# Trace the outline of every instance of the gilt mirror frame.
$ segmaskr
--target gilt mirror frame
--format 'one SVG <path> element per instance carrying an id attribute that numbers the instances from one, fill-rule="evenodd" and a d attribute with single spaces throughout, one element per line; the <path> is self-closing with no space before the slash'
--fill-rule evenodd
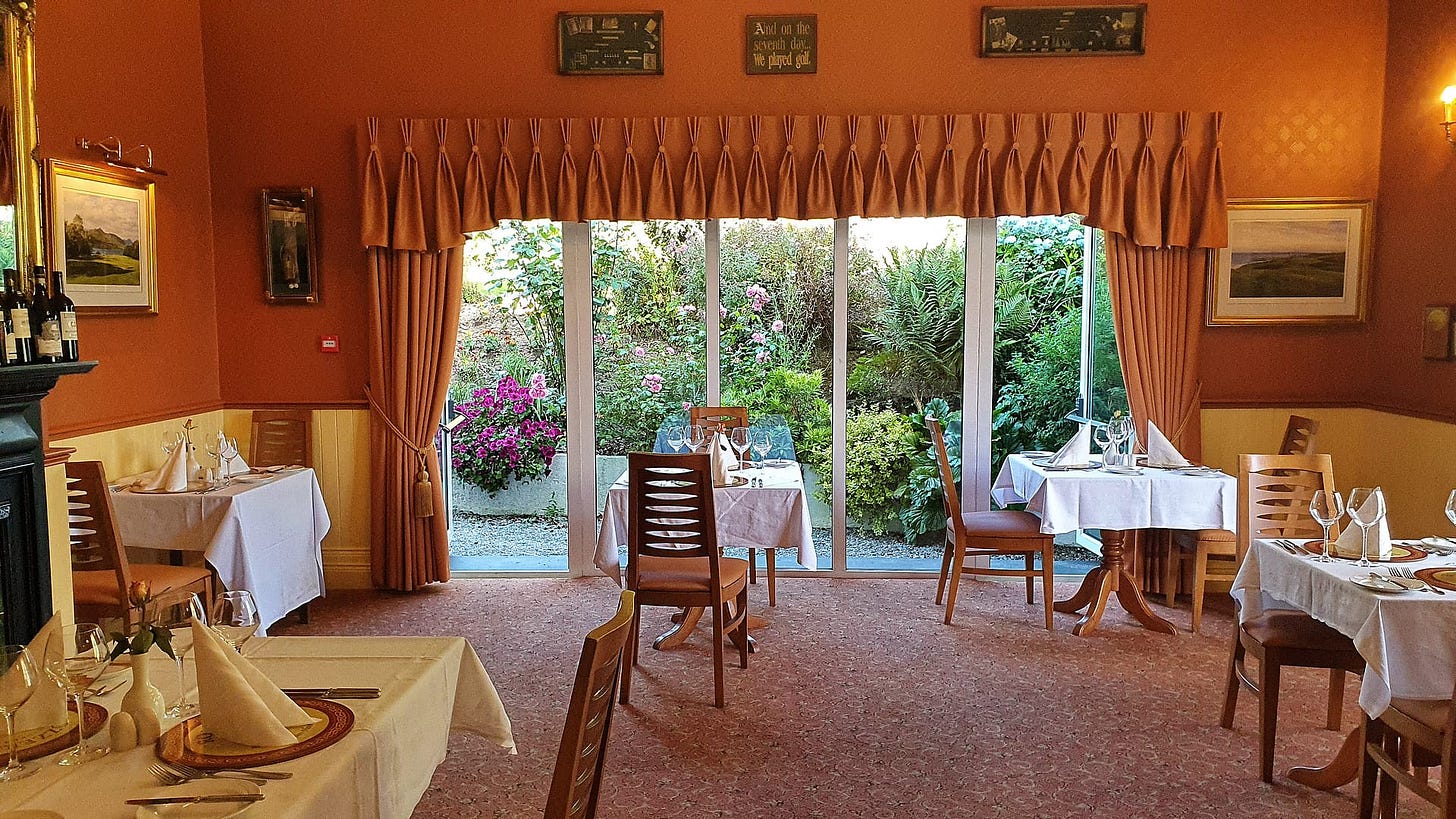
<path id="1" fill-rule="evenodd" d="M 22 282 L 28 280 L 28 271 L 37 265 L 45 265 L 47 260 L 43 224 L 42 166 L 38 153 L 38 131 L 36 123 L 34 42 L 35 0 L 0 0 L 0 15 L 3 19 L 4 47 L 4 70 L 10 86 L 8 98 L 3 101 L 10 109 L 5 137 L 10 143 L 9 170 L 14 178 L 16 248 L 15 263 Z"/>

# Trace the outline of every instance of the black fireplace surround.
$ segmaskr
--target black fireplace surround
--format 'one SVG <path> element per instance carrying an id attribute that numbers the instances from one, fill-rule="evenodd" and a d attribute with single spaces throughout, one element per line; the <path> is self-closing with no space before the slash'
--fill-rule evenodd
<path id="1" fill-rule="evenodd" d="M 28 643 L 53 613 L 43 444 L 40 403 L 63 375 L 89 372 L 97 361 L 53 364 L 38 364 L 0 367 L 0 612 L 5 644 Z"/>

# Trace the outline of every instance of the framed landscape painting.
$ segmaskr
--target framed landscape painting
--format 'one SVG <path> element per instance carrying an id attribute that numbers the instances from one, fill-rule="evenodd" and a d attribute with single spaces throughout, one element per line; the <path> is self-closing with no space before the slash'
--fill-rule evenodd
<path id="1" fill-rule="evenodd" d="M 1313 199 L 1309 200 L 1234 200 L 1229 203 L 1229 246 L 1214 254 L 1209 279 L 1207 318 L 1209 325 L 1354 323 L 1364 321 L 1371 264 L 1373 203 L 1369 200 Z"/>
<path id="2" fill-rule="evenodd" d="M 92 166 L 52 160 L 48 161 L 49 235 L 51 265 L 65 275 L 66 291 L 80 311 L 124 313 L 157 313 L 154 183 L 130 173 L 107 170 Z"/>

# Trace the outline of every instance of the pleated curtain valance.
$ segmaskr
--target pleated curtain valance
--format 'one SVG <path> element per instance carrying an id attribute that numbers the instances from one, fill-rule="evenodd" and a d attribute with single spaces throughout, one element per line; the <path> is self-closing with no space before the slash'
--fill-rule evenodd
<path id="1" fill-rule="evenodd" d="M 844 217 L 950 216 L 977 217 L 1081 214 L 1089 225 L 1124 236 L 1143 247 L 1219 248 L 1226 245 L 1227 223 L 1220 137 L 1223 115 L 1180 113 L 1126 114 L 1069 113 L 858 116 L 751 116 L 563 119 L 365 120 L 358 131 L 364 161 L 362 238 L 365 246 L 421 251 L 461 246 L 467 233 L 488 229 L 505 219 L 598 220 L 695 220 L 709 218 L 810 219 Z"/>

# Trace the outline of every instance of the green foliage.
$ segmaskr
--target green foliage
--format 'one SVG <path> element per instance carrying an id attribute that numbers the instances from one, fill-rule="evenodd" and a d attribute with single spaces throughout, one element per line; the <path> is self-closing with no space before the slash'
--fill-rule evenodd
<path id="1" fill-rule="evenodd" d="M 911 420 L 917 433 L 917 441 L 911 467 L 905 481 L 896 491 L 895 496 L 899 504 L 899 517 L 906 542 L 912 544 L 927 544 L 943 540 L 947 516 L 944 504 L 944 492 L 937 456 L 925 422 L 927 416 L 940 420 L 952 474 L 957 485 L 961 482 L 962 411 L 952 411 L 944 399 L 936 398 L 928 402 L 924 413 L 913 415 Z"/>
<path id="2" fill-rule="evenodd" d="M 919 409 L 931 395 L 959 393 L 964 366 L 965 261 L 963 248 L 948 239 L 944 244 L 916 250 L 891 249 L 883 277 L 884 295 L 880 308 L 864 333 L 864 340 L 871 354 L 856 362 L 850 381 L 852 390 L 865 397 L 879 396 L 906 399 Z"/>
<path id="3" fill-rule="evenodd" d="M 893 409 L 859 411 L 848 416 L 846 424 L 847 441 L 846 460 L 846 513 L 866 530 L 879 534 L 884 534 L 897 519 L 901 503 L 896 493 L 909 474 L 917 447 L 917 436 L 909 418 Z M 801 455 L 818 473 L 821 481 L 815 495 L 826 504 L 832 501 L 832 460 L 829 447 L 812 449 Z"/>

